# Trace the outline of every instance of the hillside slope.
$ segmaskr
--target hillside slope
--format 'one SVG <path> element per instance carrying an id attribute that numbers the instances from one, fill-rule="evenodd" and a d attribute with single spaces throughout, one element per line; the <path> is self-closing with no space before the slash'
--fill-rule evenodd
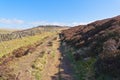
<path id="1" fill-rule="evenodd" d="M 10 31 L 4 30 L 0 30 L 0 42 L 13 40 L 14 39 L 19 39 L 20 38 L 32 36 L 44 33 L 45 32 L 56 32 L 60 30 L 60 29 L 64 29 L 65 28 L 61 26 L 47 25 L 45 26 L 40 26 L 28 29 L 22 30 Z"/>
<path id="2" fill-rule="evenodd" d="M 70 54 L 70 53 L 75 56 L 74 57 L 76 61 L 83 61 L 83 63 L 82 62 L 80 63 L 78 62 L 78 65 L 82 65 L 84 66 L 82 67 L 87 67 L 84 65 L 83 64 L 87 64 L 89 66 L 87 68 L 91 68 L 92 73 L 93 75 L 90 77 L 95 77 L 91 79 L 93 80 L 119 80 L 120 78 L 119 79 L 120 74 L 120 16 L 117 16 L 115 17 L 102 20 L 99 20 L 92 23 L 86 25 L 82 25 L 71 28 L 67 30 L 63 30 L 61 34 L 60 35 L 62 45 L 64 45 L 69 51 L 73 51 L 68 53 Z M 85 68 L 82 68 L 86 70 L 83 74 L 85 78 L 86 76 L 87 78 L 86 74 L 88 74 L 87 70 Z M 89 62 L 92 58 L 93 59 L 95 60 L 91 61 L 95 63 L 90 63 L 84 62 L 84 60 Z M 90 79 L 83 78 L 83 80 L 90 80 Z M 92 64 L 93 64 L 92 67 L 90 65 Z M 82 74 L 81 72 L 80 74 Z M 94 72 L 95 74 L 93 74 Z M 95 70 L 92 70 L 93 69 Z"/>

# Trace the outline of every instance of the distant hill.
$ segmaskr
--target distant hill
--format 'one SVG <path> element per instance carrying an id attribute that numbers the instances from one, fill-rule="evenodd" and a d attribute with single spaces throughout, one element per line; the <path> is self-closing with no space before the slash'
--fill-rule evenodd
<path id="1" fill-rule="evenodd" d="M 22 30 L 14 30 L 16 31 L 10 30 L 0 30 L 0 41 L 6 41 L 14 39 L 16 39 L 24 37 L 32 36 L 43 33 L 44 32 L 58 32 L 63 29 L 67 27 L 62 26 L 58 26 L 52 25 L 54 26 L 50 25 L 45 25 L 47 26 L 39 26 L 28 29 Z"/>
<path id="2" fill-rule="evenodd" d="M 63 28 L 68 27 L 70 26 L 65 26 L 53 25 L 41 25 L 36 27 L 44 27 L 55 28 Z"/>

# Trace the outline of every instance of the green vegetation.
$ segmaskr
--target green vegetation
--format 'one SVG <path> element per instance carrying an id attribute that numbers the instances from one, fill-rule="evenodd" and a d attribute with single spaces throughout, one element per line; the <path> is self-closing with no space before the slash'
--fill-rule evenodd
<path id="1" fill-rule="evenodd" d="M 34 60 L 32 67 L 33 69 L 32 73 L 34 77 L 35 75 L 36 80 L 41 80 L 41 72 L 44 68 L 46 63 L 47 63 L 47 54 L 44 53 L 42 58 L 40 55 L 35 61 Z"/>
<path id="2" fill-rule="evenodd" d="M 44 70 L 46 65 L 49 61 L 48 62 L 49 58 L 51 59 L 55 58 L 56 48 L 58 45 L 59 44 L 54 43 L 53 45 L 53 42 L 49 41 L 48 40 L 47 44 L 44 45 L 45 48 L 47 45 L 47 49 L 44 50 L 44 47 L 43 50 L 44 51 L 41 51 L 38 58 L 33 62 L 32 67 L 33 71 L 32 72 L 33 76 L 35 76 L 36 80 L 41 80 L 42 71 Z"/>
<path id="3" fill-rule="evenodd" d="M 41 55 L 34 61 L 32 66 L 33 70 L 32 73 L 34 77 L 35 75 L 36 80 L 41 80 L 41 78 L 42 72 L 45 67 L 46 63 L 47 65 L 48 56 L 48 52 L 46 51 L 45 53 L 45 50 L 42 57 Z M 55 51 L 51 52 L 50 53 L 51 57 L 54 58 L 55 56 Z"/>
<path id="4" fill-rule="evenodd" d="M 96 59 L 92 57 L 91 57 L 87 60 L 82 60 L 82 59 L 78 61 L 75 61 L 74 57 L 73 56 L 71 51 L 67 51 L 67 53 L 66 54 L 69 59 L 71 63 L 73 68 L 74 68 L 74 73 L 75 75 L 74 76 L 76 80 L 89 80 L 87 79 L 91 80 L 95 80 L 94 77 L 94 64 L 96 61 Z"/>
<path id="5" fill-rule="evenodd" d="M 44 67 L 44 63 L 45 65 L 47 63 L 46 58 L 47 60 L 47 55 L 44 53 L 43 57 L 38 57 L 34 62 L 32 66 L 32 68 L 37 69 L 40 71 L 42 71 Z"/>

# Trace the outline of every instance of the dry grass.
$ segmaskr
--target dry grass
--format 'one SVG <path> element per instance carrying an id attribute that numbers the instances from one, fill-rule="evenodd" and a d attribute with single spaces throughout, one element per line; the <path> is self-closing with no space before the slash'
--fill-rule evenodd
<path id="1" fill-rule="evenodd" d="M 9 41 L 5 41 L 0 43 L 0 58 L 5 55 L 7 55 L 7 54 L 12 52 L 12 51 L 21 47 L 24 46 L 30 45 L 36 43 L 36 42 L 41 40 L 48 36 L 51 36 L 56 33 L 48 32 L 43 33 L 38 35 L 33 36 L 25 37 L 21 39 L 17 39 Z"/>
<path id="2" fill-rule="evenodd" d="M 0 29 L 0 34 L 4 34 L 14 32 L 12 31 L 17 31 L 15 30 L 14 30 L 10 29 L 12 30 L 4 29 Z"/>

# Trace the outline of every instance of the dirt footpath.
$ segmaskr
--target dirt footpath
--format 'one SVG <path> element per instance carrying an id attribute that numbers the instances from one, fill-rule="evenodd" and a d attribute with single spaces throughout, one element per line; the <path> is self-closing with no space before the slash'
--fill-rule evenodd
<path id="1" fill-rule="evenodd" d="M 64 48 L 63 50 L 61 46 L 60 48 L 60 42 L 59 38 L 55 41 L 53 41 L 53 47 L 55 50 L 55 57 L 53 58 L 49 57 L 48 62 L 45 67 L 45 68 L 42 73 L 43 73 L 42 78 L 41 80 L 75 80 L 73 76 L 73 70 L 71 65 L 67 57 L 67 56 L 64 55 Z"/>
<path id="2" fill-rule="evenodd" d="M 13 76 L 12 77 L 14 76 L 14 78 L 8 79 L 7 78 L 1 79 L 0 77 L 0 80 L 74 80 L 73 77 L 73 73 L 72 68 L 68 59 L 65 55 L 63 57 L 62 55 L 64 51 L 62 53 L 62 48 L 60 46 L 60 42 L 58 36 L 59 35 L 56 35 L 49 38 L 50 39 L 45 40 L 43 44 L 38 46 L 34 52 L 27 55 L 23 56 L 19 58 L 16 58 L 9 62 L 8 61 L 7 65 L 4 67 L 12 70 L 8 73 Z M 33 74 L 33 70 L 32 66 L 34 61 L 40 56 L 40 54 L 43 50 L 48 52 L 45 54 L 47 55 L 46 62 L 43 69 L 42 69 L 41 73 L 40 78 L 36 78 Z M 6 75 L 5 77 L 7 77 Z M 6 73 L 7 75 L 7 72 Z"/>

